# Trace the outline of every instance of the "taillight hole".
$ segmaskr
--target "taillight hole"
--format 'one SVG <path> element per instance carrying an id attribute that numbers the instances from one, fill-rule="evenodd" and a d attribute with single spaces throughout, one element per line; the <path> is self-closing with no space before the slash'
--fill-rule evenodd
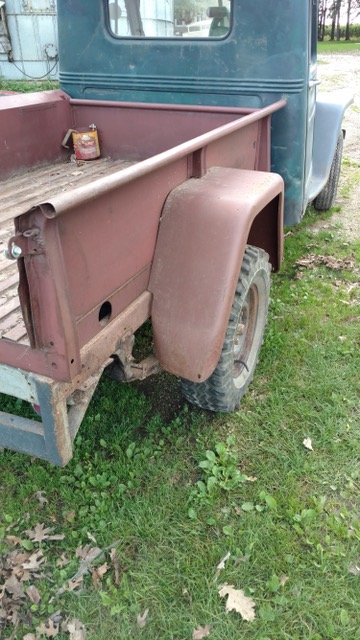
<path id="1" fill-rule="evenodd" d="M 105 301 L 101 306 L 99 312 L 99 323 L 103 326 L 105 326 L 109 321 L 111 317 L 112 310 L 112 306 L 110 302 L 109 301 Z"/>

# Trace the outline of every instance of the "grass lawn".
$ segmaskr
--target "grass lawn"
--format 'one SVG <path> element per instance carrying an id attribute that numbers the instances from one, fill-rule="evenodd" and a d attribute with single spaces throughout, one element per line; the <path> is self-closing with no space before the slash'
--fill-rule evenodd
<path id="1" fill-rule="evenodd" d="M 274 275 L 269 323 L 255 379 L 239 411 L 231 415 L 214 415 L 187 406 L 179 397 L 177 381 L 166 375 L 135 386 L 118 384 L 104 377 L 90 406 L 76 442 L 75 457 L 64 470 L 7 450 L 0 454 L 1 511 L 0 522 L 2 581 L 10 575 L 9 557 L 21 567 L 26 593 L 6 609 L 19 612 L 6 626 L 3 637 L 23 638 L 25 633 L 55 633 L 59 619 L 77 618 L 86 626 L 88 640 L 143 638 L 147 640 L 190 639 L 199 626 L 208 631 L 210 640 L 355 640 L 360 638 L 360 550 L 359 493 L 360 485 L 359 382 L 359 269 L 360 245 L 345 244 L 335 228 L 315 234 L 307 226 L 317 216 L 310 211 L 306 220 L 286 237 L 286 258 L 280 274 Z M 240 590 L 255 603 L 255 620 L 246 622 L 236 610 L 227 614 L 218 590 L 225 582 Z M 332 256 L 344 262 L 299 267 L 296 260 L 307 255 Z M 0 409 L 28 413 L 26 404 L 2 396 Z M 36 568 L 24 575 L 18 552 L 30 555 Z M 81 557 L 89 573 L 79 576 Z M 60 630 L 57 638 L 69 638 L 69 631 Z M 223 570 L 216 567 L 230 553 Z M 302 443 L 310 437 L 313 451 Z M 91 563 L 91 548 L 98 557 Z M 53 533 L 64 538 L 51 540 Z"/>
<path id="2" fill-rule="evenodd" d="M 353 39 L 349 41 L 342 40 L 338 41 L 332 41 L 326 40 L 322 42 L 318 42 L 318 53 L 353 53 L 358 51 L 360 54 L 360 39 Z"/>

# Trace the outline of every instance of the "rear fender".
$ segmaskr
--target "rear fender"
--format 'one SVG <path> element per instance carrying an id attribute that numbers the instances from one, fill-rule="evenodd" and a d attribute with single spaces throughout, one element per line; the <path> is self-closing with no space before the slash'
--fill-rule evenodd
<path id="1" fill-rule="evenodd" d="M 283 199 L 283 180 L 278 174 L 214 167 L 202 179 L 191 179 L 174 189 L 169 196 L 164 206 L 150 279 L 149 288 L 153 294 L 152 317 L 153 331 L 156 355 L 162 367 L 169 372 L 195 382 L 204 381 L 211 375 L 219 359 L 244 253 L 245 245 L 249 243 L 264 249 L 268 252 L 275 270 L 279 267 L 282 255 Z"/>
<path id="2" fill-rule="evenodd" d="M 328 180 L 332 163 L 335 153 L 338 137 L 341 130 L 343 117 L 346 110 L 353 101 L 353 96 L 346 91 L 322 93 L 317 96 L 314 129 L 312 177 L 309 193 L 307 199 L 310 202 L 320 193 L 325 186 Z"/>

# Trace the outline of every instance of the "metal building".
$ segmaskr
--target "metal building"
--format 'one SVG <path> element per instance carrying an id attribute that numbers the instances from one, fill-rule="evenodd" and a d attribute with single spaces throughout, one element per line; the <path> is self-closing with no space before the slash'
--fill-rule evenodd
<path id="1" fill-rule="evenodd" d="M 56 0 L 0 0 L 0 77 L 11 80 L 57 78 L 58 74 L 57 19 L 57 13 Z"/>

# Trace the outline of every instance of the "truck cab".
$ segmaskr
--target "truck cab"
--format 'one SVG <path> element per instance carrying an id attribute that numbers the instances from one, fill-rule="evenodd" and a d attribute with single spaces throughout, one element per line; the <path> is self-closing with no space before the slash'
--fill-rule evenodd
<path id="1" fill-rule="evenodd" d="M 65 0 L 58 5 L 60 53 L 60 80 L 62 88 L 74 98 L 151 103 L 184 104 L 255 108 L 264 107 L 282 98 L 286 100 L 286 109 L 272 118 L 271 169 L 283 177 L 285 184 L 285 224 L 296 224 L 301 220 L 309 202 L 315 200 L 327 183 L 340 132 L 343 114 L 350 101 L 348 96 L 316 98 L 318 84 L 316 56 L 317 36 L 317 0 L 275 0 L 269 3 L 262 0 L 204 0 L 185 4 L 180 0 L 104 0 L 90 6 L 87 0 L 70 1 Z M 209 29 L 200 28 L 196 17 L 203 17 Z"/>

